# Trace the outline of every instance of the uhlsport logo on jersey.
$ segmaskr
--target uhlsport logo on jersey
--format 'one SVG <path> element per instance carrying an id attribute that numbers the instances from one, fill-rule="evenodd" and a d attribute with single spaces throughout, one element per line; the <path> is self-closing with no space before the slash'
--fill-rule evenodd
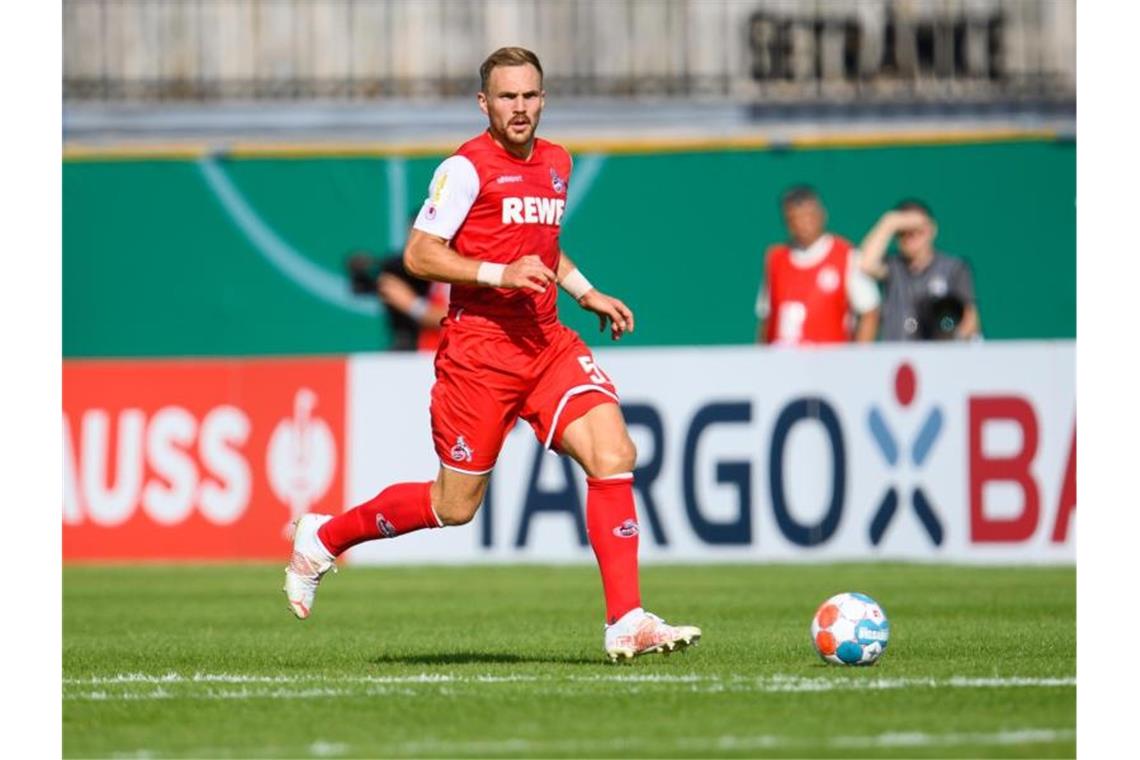
<path id="1" fill-rule="evenodd" d="M 319 402 L 316 392 L 304 386 L 296 391 L 293 401 L 292 416 L 281 420 L 274 429 L 269 441 L 266 457 L 266 467 L 269 483 L 276 497 L 290 508 L 286 527 L 296 518 L 310 511 L 311 506 L 322 499 L 330 487 L 336 467 L 336 446 L 332 432 L 326 421 L 313 414 Z"/>
<path id="2" fill-rule="evenodd" d="M 502 211 L 501 220 L 503 224 L 540 224 L 560 226 L 565 208 L 565 199 L 527 196 L 525 197 L 503 197 L 502 202 Z"/>

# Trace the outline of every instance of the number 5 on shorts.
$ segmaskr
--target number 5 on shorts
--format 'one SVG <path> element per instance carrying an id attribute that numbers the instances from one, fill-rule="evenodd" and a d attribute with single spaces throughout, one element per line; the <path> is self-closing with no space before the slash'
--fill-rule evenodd
<path id="1" fill-rule="evenodd" d="M 608 384 L 610 381 L 603 371 L 599 368 L 592 357 L 588 355 L 578 356 L 578 360 L 581 365 L 584 372 L 588 375 L 590 380 L 596 384 Z"/>

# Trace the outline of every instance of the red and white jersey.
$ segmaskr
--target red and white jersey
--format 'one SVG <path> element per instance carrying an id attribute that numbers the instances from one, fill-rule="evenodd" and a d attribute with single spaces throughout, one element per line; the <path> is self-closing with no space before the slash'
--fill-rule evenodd
<path id="1" fill-rule="evenodd" d="M 835 235 L 824 235 L 806 249 L 794 249 L 786 245 L 775 245 L 768 250 L 765 266 L 765 280 L 757 305 L 757 316 L 767 318 L 765 339 L 768 343 L 783 344 L 847 342 L 852 338 L 851 311 L 862 314 L 878 306 L 880 300 L 877 287 L 858 267 L 858 253 L 846 239 Z"/>
<path id="2" fill-rule="evenodd" d="M 415 228 L 450 241 L 450 246 L 463 256 L 482 261 L 508 264 L 526 255 L 538 255 L 546 266 L 557 272 L 560 256 L 559 236 L 572 164 L 569 153 L 561 146 L 536 138 L 529 160 L 513 157 L 486 132 L 466 142 L 437 168 L 429 187 L 429 194 L 414 224 Z M 548 287 L 542 295 L 526 289 L 506 289 L 454 284 L 451 289 L 450 302 L 453 309 L 462 309 L 463 316 L 479 316 L 548 325 L 557 322 L 557 287 Z"/>

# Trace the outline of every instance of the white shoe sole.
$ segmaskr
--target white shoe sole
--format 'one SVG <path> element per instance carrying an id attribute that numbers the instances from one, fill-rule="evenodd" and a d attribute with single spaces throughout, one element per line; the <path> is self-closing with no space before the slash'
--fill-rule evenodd
<path id="1" fill-rule="evenodd" d="M 611 663 L 628 662 L 639 656 L 659 653 L 667 656 L 674 652 L 684 650 L 699 643 L 701 636 L 701 632 L 688 634 L 673 640 L 639 651 L 631 649 L 624 649 L 606 650 Z"/>
<path id="2" fill-rule="evenodd" d="M 281 589 L 286 598 L 288 611 L 292 614 L 299 620 L 306 620 L 311 614 L 310 609 L 305 606 L 302 602 L 293 600 L 289 595 L 288 582 L 289 571 L 286 567 L 286 585 Z M 301 515 L 291 521 L 289 529 L 287 531 L 287 538 L 292 542 L 296 541 L 295 540 L 300 521 L 307 515 Z"/>

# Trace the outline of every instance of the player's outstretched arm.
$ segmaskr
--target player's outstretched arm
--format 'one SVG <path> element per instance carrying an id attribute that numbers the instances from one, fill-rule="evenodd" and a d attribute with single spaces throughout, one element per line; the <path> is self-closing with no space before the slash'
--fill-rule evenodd
<path id="1" fill-rule="evenodd" d="M 619 340 L 626 332 L 634 332 L 634 317 L 632 312 L 621 300 L 605 294 L 595 288 L 587 281 L 567 255 L 563 252 L 560 259 L 558 270 L 558 283 L 575 299 L 582 308 L 598 315 L 600 324 L 599 330 L 603 332 L 609 323 L 612 340 Z"/>
<path id="2" fill-rule="evenodd" d="M 404 252 L 404 266 L 410 273 L 420 278 L 456 284 L 477 285 L 515 289 L 524 288 L 541 293 L 555 280 L 554 272 L 544 265 L 537 255 L 525 256 L 508 265 L 480 261 L 462 256 L 448 246 L 446 240 L 418 229 L 412 228 Z"/>

